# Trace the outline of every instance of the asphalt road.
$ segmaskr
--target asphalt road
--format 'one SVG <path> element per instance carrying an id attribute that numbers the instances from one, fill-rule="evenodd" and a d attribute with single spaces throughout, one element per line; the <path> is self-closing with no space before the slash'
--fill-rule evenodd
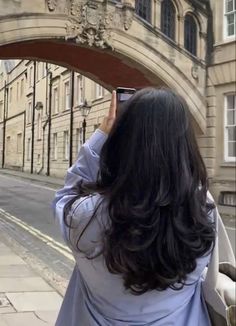
<path id="1" fill-rule="evenodd" d="M 42 270 L 47 269 L 47 273 L 51 273 L 48 278 L 57 279 L 68 280 L 74 267 L 74 261 L 69 249 L 65 244 L 60 232 L 59 227 L 55 221 L 52 212 L 51 206 L 55 193 L 55 189 L 39 184 L 26 179 L 23 180 L 15 177 L 0 175 L 0 235 L 3 235 L 6 239 L 11 238 L 29 253 L 35 256 L 38 264 L 43 266 Z"/>
<path id="2" fill-rule="evenodd" d="M 17 178 L 10 176 L 0 175 L 0 234 L 6 234 L 15 239 L 21 245 L 34 255 L 47 266 L 58 275 L 64 279 L 68 279 L 72 271 L 74 264 L 73 258 L 65 244 L 61 236 L 59 228 L 56 224 L 52 213 L 51 204 L 55 194 L 55 189 L 38 183 L 32 183 L 30 180 Z M 236 245 L 235 240 L 235 230 L 232 225 L 227 227 L 227 231 L 234 249 Z"/>

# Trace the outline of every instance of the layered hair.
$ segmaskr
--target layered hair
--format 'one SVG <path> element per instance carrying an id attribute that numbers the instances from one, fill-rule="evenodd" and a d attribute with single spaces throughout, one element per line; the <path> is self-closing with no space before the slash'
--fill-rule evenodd
<path id="1" fill-rule="evenodd" d="M 99 193 L 108 204 L 109 228 L 104 231 L 103 253 L 108 270 L 112 273 L 122 275 L 125 288 L 130 290 L 134 294 L 141 294 L 150 290 L 181 289 L 186 283 L 187 275 L 196 269 L 197 258 L 209 253 L 214 244 L 215 230 L 209 215 L 215 205 L 207 201 L 208 182 L 206 169 L 199 151 L 192 124 L 189 109 L 184 99 L 172 91 L 167 89 L 146 88 L 138 92 L 120 108 L 120 112 L 102 149 L 100 157 L 100 166 L 97 181 L 91 184 L 83 184 L 80 191 L 85 195 Z M 95 211 L 91 219 L 96 218 Z"/>

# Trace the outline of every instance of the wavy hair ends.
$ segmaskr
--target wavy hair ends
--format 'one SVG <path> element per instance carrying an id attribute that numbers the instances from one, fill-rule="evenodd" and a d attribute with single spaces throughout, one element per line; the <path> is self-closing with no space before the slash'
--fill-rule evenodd
<path id="1" fill-rule="evenodd" d="M 214 244 L 215 232 L 213 224 L 209 217 L 210 212 L 214 208 L 214 204 L 207 201 L 207 194 L 208 186 L 206 169 L 198 148 L 192 125 L 189 109 L 184 99 L 169 89 L 162 89 L 148 88 L 137 92 L 132 98 L 125 103 L 101 151 L 99 175 L 96 183 L 83 185 L 83 192 L 87 194 L 101 193 L 108 202 L 109 229 L 104 231 L 103 253 L 108 270 L 112 273 L 122 275 L 125 288 L 138 295 L 151 290 L 164 290 L 169 287 L 178 290 L 186 284 L 187 275 L 196 269 L 196 260 L 209 252 Z M 95 213 L 92 218 L 96 218 Z"/>

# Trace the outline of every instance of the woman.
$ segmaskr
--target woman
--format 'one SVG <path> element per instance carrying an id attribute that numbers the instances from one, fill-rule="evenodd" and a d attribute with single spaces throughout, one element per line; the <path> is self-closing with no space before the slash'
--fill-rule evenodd
<path id="1" fill-rule="evenodd" d="M 214 205 L 207 198 L 207 176 L 205 167 L 199 152 L 190 121 L 190 115 L 187 105 L 183 99 L 170 90 L 149 88 L 137 92 L 123 107 L 116 119 L 116 95 L 113 91 L 110 111 L 100 127 L 83 146 L 80 151 L 76 162 L 68 171 L 64 188 L 56 193 L 55 210 L 65 239 L 72 250 L 76 264 L 56 325 L 61 326 L 104 326 L 108 325 L 123 326 L 153 325 L 158 326 L 208 326 L 210 322 L 201 292 L 202 274 L 209 260 L 215 236 L 212 220 Z"/>

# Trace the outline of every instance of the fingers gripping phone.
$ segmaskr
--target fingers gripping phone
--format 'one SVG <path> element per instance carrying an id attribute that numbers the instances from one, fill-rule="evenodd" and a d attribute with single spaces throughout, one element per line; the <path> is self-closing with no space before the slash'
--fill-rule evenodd
<path id="1" fill-rule="evenodd" d="M 136 91 L 136 89 L 134 88 L 129 88 L 119 87 L 116 89 L 117 99 L 117 106 L 119 107 L 120 104 L 126 101 L 131 97 L 133 96 L 133 95 Z"/>

